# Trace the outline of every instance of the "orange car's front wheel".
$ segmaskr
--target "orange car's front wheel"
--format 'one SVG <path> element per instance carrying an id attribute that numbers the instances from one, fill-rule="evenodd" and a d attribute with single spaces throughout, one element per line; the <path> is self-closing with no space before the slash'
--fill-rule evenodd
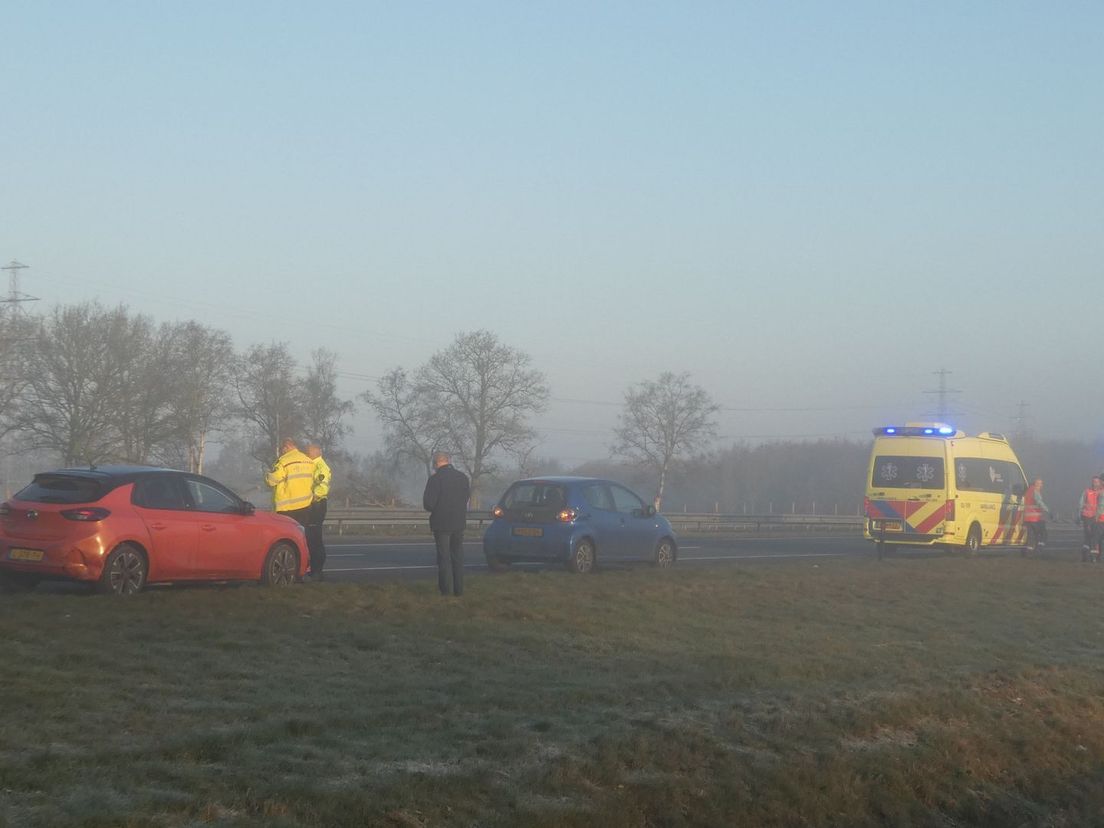
<path id="1" fill-rule="evenodd" d="M 273 546 L 266 557 L 261 578 L 262 583 L 269 586 L 287 586 L 298 582 L 299 557 L 295 548 L 289 542 L 279 542 Z"/>

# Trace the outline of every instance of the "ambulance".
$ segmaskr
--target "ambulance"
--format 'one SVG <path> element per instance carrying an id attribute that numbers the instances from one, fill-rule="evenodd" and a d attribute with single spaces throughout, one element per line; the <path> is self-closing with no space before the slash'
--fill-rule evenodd
<path id="1" fill-rule="evenodd" d="M 1027 486 L 1024 471 L 1007 440 L 1002 434 L 985 432 L 973 437 L 943 423 L 908 423 L 903 426 L 889 426 L 873 429 L 874 439 L 866 482 L 864 537 L 875 543 L 879 558 L 899 547 L 938 547 L 959 548 L 971 555 L 984 547 L 1020 547 L 1024 544 L 1023 497 Z"/>

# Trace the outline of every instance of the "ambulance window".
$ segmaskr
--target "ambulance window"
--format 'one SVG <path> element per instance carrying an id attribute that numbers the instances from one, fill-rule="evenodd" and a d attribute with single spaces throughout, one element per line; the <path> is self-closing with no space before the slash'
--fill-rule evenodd
<path id="1" fill-rule="evenodd" d="M 955 459 L 955 471 L 956 485 L 959 490 L 988 492 L 1002 494 L 1016 493 L 1015 487 L 1020 485 L 1021 491 L 1025 481 L 1019 466 L 1009 461 L 978 458 L 960 458 Z"/>
<path id="2" fill-rule="evenodd" d="M 877 456 L 874 463 L 871 484 L 875 487 L 919 489 L 944 489 L 944 462 L 942 457 L 889 456 Z"/>

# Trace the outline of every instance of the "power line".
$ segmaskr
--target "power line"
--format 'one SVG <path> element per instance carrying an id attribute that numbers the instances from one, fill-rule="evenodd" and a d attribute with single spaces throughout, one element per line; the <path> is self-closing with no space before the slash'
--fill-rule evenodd
<path id="1" fill-rule="evenodd" d="M 9 293 L 7 298 L 0 301 L 1 303 L 10 305 L 14 311 L 18 311 L 22 303 L 33 301 L 38 301 L 38 297 L 22 293 L 20 289 L 20 271 L 30 267 L 13 259 L 9 264 L 0 268 L 9 272 Z"/>
<path id="2" fill-rule="evenodd" d="M 1013 431 L 1013 435 L 1017 440 L 1021 440 L 1028 435 L 1027 418 L 1026 411 L 1029 406 L 1027 402 L 1021 400 L 1018 404 L 1017 409 L 1017 415 L 1013 417 L 1014 426 Z"/>
<path id="3" fill-rule="evenodd" d="M 949 395 L 963 393 L 957 389 L 949 389 L 947 386 L 947 378 L 952 372 L 944 368 L 942 368 L 937 371 L 931 372 L 939 377 L 939 385 L 938 389 L 925 391 L 925 394 L 938 394 L 938 408 L 936 417 L 940 421 L 946 421 L 949 415 L 947 401 Z"/>

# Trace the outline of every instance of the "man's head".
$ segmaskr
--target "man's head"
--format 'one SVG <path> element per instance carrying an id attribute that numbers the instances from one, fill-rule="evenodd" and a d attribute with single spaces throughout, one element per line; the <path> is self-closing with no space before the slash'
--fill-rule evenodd
<path id="1" fill-rule="evenodd" d="M 1091 485 L 1093 489 L 1100 489 L 1102 485 L 1102 479 L 1098 476 L 1094 476 L 1091 481 Z"/>
<path id="2" fill-rule="evenodd" d="M 1043 480 L 1040 478 L 1036 478 L 1033 485 L 1037 489 L 1041 489 L 1043 486 Z"/>
<path id="3" fill-rule="evenodd" d="M 314 460 L 322 456 L 322 452 L 320 446 L 316 443 L 313 442 L 308 444 L 306 451 L 307 456 Z"/>
<path id="4" fill-rule="evenodd" d="M 446 452 L 434 452 L 433 459 L 433 465 L 434 469 L 449 465 L 450 461 L 449 455 Z"/>
<path id="5" fill-rule="evenodd" d="M 289 437 L 285 437 L 281 442 L 281 453 L 286 453 L 293 450 L 297 450 L 298 446 L 295 440 Z"/>

